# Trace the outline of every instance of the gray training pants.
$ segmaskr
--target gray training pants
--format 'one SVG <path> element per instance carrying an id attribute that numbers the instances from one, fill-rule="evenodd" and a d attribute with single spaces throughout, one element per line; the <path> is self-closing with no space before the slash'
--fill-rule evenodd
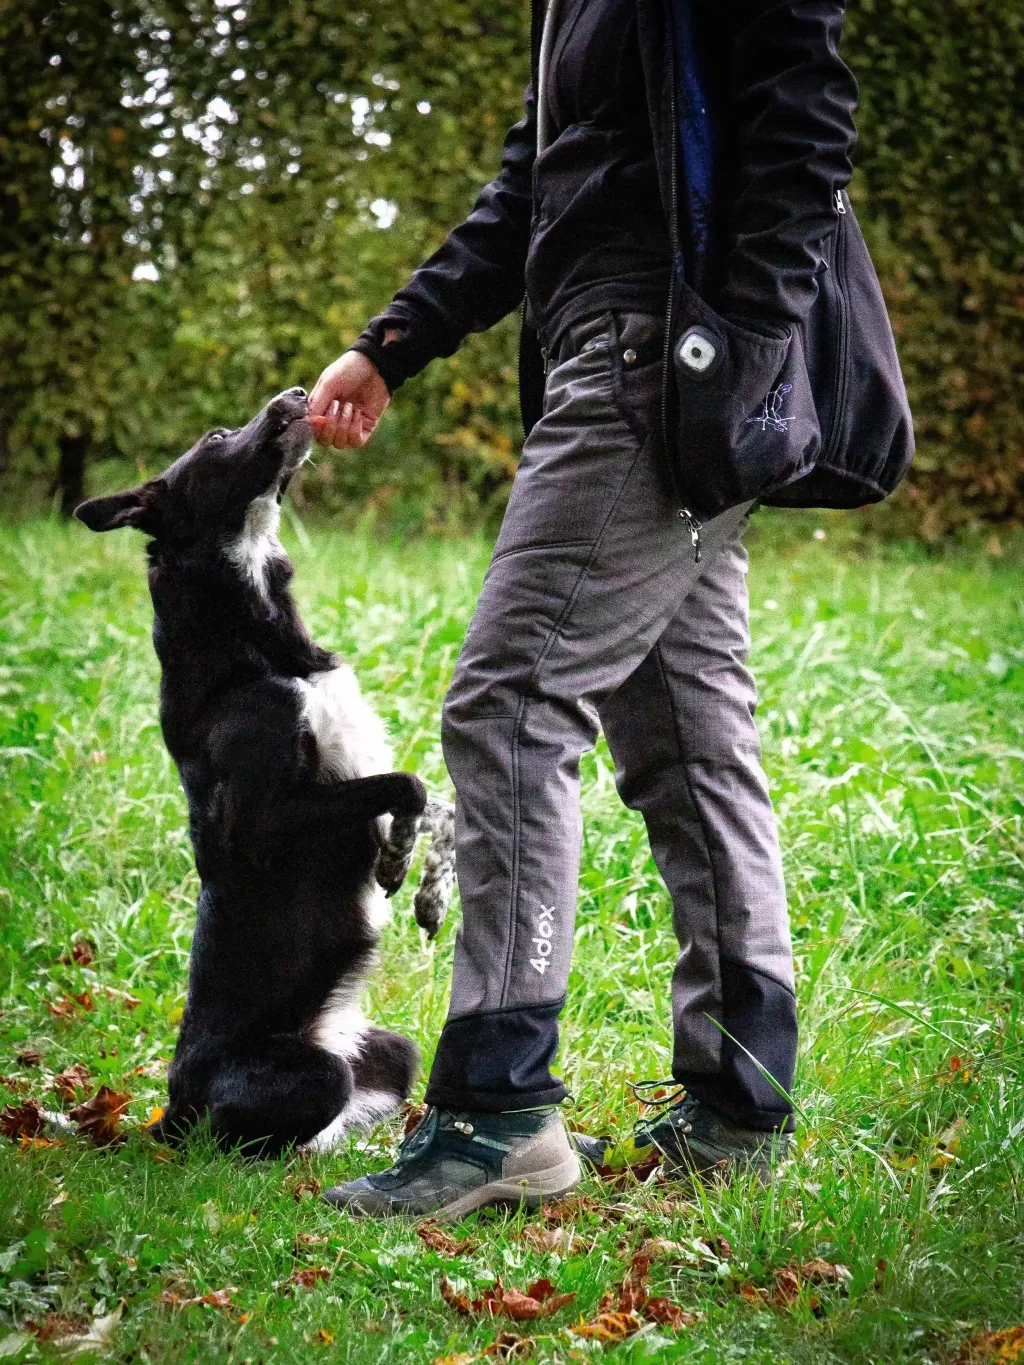
<path id="1" fill-rule="evenodd" d="M 789 1092 L 797 1044 L 791 949 L 777 834 L 753 719 L 755 688 L 745 664 L 749 646 L 744 507 L 725 513 L 704 527 L 699 565 L 664 467 L 660 433 L 662 319 L 636 314 L 604 314 L 569 329 L 548 372 L 544 415 L 527 440 L 497 545 L 444 708 L 442 747 L 456 790 L 457 868 L 464 916 L 456 947 L 451 1005 L 430 1079 L 426 1101 L 446 1109 L 495 1112 L 558 1102 L 567 1092 L 551 1073 L 572 950 L 581 843 L 579 761 L 602 727 L 613 755 L 620 798 L 645 819 L 653 855 L 671 896 L 680 953 L 673 977 L 674 1075 L 692 1094 L 743 1126 L 767 1130 L 791 1125 L 790 1108 L 752 1062 L 750 1054 Z"/>

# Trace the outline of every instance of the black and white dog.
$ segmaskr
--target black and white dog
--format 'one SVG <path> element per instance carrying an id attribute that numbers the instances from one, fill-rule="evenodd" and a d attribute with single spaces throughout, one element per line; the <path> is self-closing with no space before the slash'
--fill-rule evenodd
<path id="1" fill-rule="evenodd" d="M 416 919 L 433 937 L 444 915 L 455 875 L 450 806 L 430 800 L 416 776 L 395 770 L 382 723 L 360 693 L 353 671 L 311 640 L 288 590 L 293 568 L 276 536 L 281 496 L 311 447 L 305 393 L 295 388 L 276 397 L 244 428 L 209 432 L 163 474 L 131 490 L 85 502 L 75 515 L 95 532 L 130 526 L 147 533 L 155 648 L 162 667 L 160 725 L 187 795 L 193 844 L 201 883 L 186 1006 L 169 1079 L 169 1101 L 159 1134 L 173 1140 L 206 1116 L 220 1144 L 270 1156 L 293 1144 L 325 1151 L 350 1128 L 364 1126 L 394 1111 L 411 1090 L 418 1054 L 410 1040 L 367 1023 L 356 1005 L 387 911 L 385 896 L 402 885 L 419 828 L 429 829 L 433 839 L 416 902 Z"/>

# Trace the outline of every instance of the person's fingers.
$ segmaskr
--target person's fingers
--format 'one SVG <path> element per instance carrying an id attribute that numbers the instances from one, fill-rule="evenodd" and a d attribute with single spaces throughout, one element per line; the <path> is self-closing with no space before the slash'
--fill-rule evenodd
<path id="1" fill-rule="evenodd" d="M 339 434 L 343 439 L 344 448 L 353 449 L 358 448 L 360 443 L 362 420 L 361 412 L 351 403 L 346 403 L 342 409 L 339 424 Z"/>
<path id="2" fill-rule="evenodd" d="M 319 444 L 328 449 L 334 447 L 337 434 L 339 407 L 336 402 L 332 401 L 322 416 L 314 427 L 314 433 Z"/>

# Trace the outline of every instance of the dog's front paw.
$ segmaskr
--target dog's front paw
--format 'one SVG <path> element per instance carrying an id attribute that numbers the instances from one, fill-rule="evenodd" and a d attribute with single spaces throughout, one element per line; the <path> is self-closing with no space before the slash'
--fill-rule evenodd
<path id="1" fill-rule="evenodd" d="M 419 823 L 418 816 L 396 816 L 392 821 L 387 841 L 380 851 L 375 868 L 375 878 L 389 898 L 401 887 L 411 864 Z"/>

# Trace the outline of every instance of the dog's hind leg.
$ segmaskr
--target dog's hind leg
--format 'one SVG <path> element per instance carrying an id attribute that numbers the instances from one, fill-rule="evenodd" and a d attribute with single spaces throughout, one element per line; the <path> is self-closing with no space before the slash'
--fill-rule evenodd
<path id="1" fill-rule="evenodd" d="M 434 938 L 444 920 L 454 887 L 455 871 L 454 807 L 449 803 L 431 797 L 420 820 L 420 828 L 430 833 L 430 843 L 420 884 L 414 900 L 415 921 L 427 932 L 429 938 Z"/>
<path id="2" fill-rule="evenodd" d="M 242 1147 L 245 1155 L 274 1156 L 293 1145 L 308 1143 L 342 1111 L 352 1098 L 355 1083 L 348 1060 L 294 1035 L 279 1035 L 262 1044 L 258 1053 L 225 1057 L 210 1085 L 207 1106 L 212 1130 L 220 1145 L 226 1148 Z"/>
<path id="3" fill-rule="evenodd" d="M 349 1100 L 333 1121 L 304 1146 L 307 1152 L 325 1152 L 331 1150 L 349 1131 L 367 1128 L 398 1111 L 411 1090 L 418 1063 L 418 1049 L 409 1039 L 384 1029 L 368 1025 L 358 1038 L 358 1050 L 350 1059 L 353 1087 Z"/>

